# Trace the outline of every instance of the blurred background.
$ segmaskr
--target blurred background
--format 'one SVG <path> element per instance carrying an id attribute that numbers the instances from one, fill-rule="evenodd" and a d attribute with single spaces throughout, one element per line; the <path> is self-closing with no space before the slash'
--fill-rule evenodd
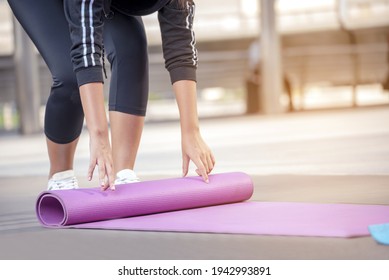
<path id="1" fill-rule="evenodd" d="M 268 114 L 317 109 L 389 104 L 388 56 L 389 52 L 389 0 L 271 0 L 267 1 L 253 0 L 197 0 L 195 27 L 199 58 L 198 81 L 200 117 L 253 114 Z M 0 133 L 9 132 L 33 133 L 42 129 L 44 109 L 51 83 L 51 77 L 44 63 L 14 19 L 6 1 L 0 0 Z M 167 72 L 164 68 L 159 27 L 156 14 L 144 17 L 149 44 L 150 64 L 150 102 L 147 121 L 173 119 L 178 117 Z M 21 56 L 24 62 L 20 65 Z"/>
<path id="2" fill-rule="evenodd" d="M 214 172 L 242 171 L 252 176 L 255 186 L 253 200 L 325 203 L 389 204 L 389 81 L 388 77 L 389 51 L 389 0 L 196 0 L 195 29 L 199 54 L 198 83 L 198 105 L 202 134 L 217 159 Z M 0 0 L 0 244 L 0 258 L 58 258 L 73 259 L 84 258 L 153 258 L 184 259 L 189 258 L 296 259 L 388 259 L 388 250 L 367 237 L 346 239 L 195 234 L 188 234 L 103 231 L 46 231 L 37 224 L 34 209 L 37 194 L 46 188 L 49 164 L 42 125 L 45 106 L 52 80 L 44 62 L 13 17 L 6 0 Z M 182 164 L 179 117 L 168 74 L 164 67 L 157 14 L 144 17 L 149 45 L 150 75 L 150 96 L 146 121 L 135 169 L 141 180 L 181 176 Z M 89 134 L 84 130 L 79 139 L 74 166 L 81 187 L 97 187 L 97 171 L 91 183 L 86 178 L 89 161 Z M 195 175 L 194 168 L 191 164 L 190 175 Z M 105 83 L 107 96 L 109 82 L 108 78 Z"/>

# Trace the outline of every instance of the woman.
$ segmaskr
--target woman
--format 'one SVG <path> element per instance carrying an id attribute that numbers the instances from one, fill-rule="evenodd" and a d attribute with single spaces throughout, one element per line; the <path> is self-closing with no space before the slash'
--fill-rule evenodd
<path id="1" fill-rule="evenodd" d="M 170 75 L 180 114 L 183 167 L 183 176 L 187 174 L 190 159 L 196 166 L 198 174 L 207 182 L 215 163 L 214 156 L 202 138 L 199 129 L 196 100 L 196 78 L 197 56 L 193 29 L 194 3 L 190 0 L 8 0 L 16 17 L 34 42 L 49 68 L 53 78 L 53 84 L 46 108 L 45 121 L 45 129 L 50 165 L 48 189 L 69 189 L 78 187 L 73 170 L 73 162 L 76 146 L 82 129 L 84 114 L 90 137 L 90 161 L 87 179 L 91 180 L 97 165 L 102 190 L 114 189 L 116 184 L 128 183 L 138 180 L 133 170 L 144 123 L 148 94 L 147 44 L 143 25 L 140 16 L 158 11 L 158 17 L 161 28 L 165 65 Z M 103 90 L 103 66 L 105 53 L 111 65 L 112 74 L 111 78 L 109 104 L 112 146 L 109 141 L 108 121 L 105 114 Z"/>

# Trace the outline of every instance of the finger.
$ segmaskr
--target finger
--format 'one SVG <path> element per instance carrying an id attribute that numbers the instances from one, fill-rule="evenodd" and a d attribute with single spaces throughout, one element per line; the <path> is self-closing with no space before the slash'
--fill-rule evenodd
<path id="1" fill-rule="evenodd" d="M 201 158 L 202 163 L 205 169 L 205 173 L 208 174 L 209 172 L 209 168 L 208 164 L 207 157 L 206 153 L 203 153 L 200 158 Z"/>
<path id="2" fill-rule="evenodd" d="M 192 160 L 196 166 L 198 170 L 198 172 L 197 172 L 203 179 L 207 184 L 209 182 L 208 175 L 206 171 L 206 167 L 204 166 L 203 162 L 199 157 L 198 159 Z"/>
<path id="3" fill-rule="evenodd" d="M 105 165 L 103 161 L 99 160 L 98 162 L 99 180 L 100 185 L 103 190 L 106 190 L 108 186 L 107 185 L 106 178 L 106 174 Z"/>
<path id="4" fill-rule="evenodd" d="M 214 167 L 214 163 L 213 163 L 211 155 L 208 155 L 207 157 L 208 169 L 209 167 L 208 172 L 208 174 L 212 172 L 210 171 L 212 171 Z"/>
<path id="5" fill-rule="evenodd" d="M 101 189 L 104 191 L 106 191 L 110 186 L 108 182 L 108 181 L 107 177 L 105 177 L 101 185 Z"/>
<path id="6" fill-rule="evenodd" d="M 112 164 L 107 164 L 106 169 L 106 170 L 108 177 L 108 183 L 111 190 L 115 190 L 115 186 L 114 181 L 115 181 L 114 172 Z"/>
<path id="7" fill-rule="evenodd" d="M 96 160 L 92 160 L 92 158 L 89 164 L 88 172 L 87 177 L 88 175 L 88 180 L 91 181 L 93 177 L 94 170 L 96 165 Z"/>
<path id="8" fill-rule="evenodd" d="M 185 177 L 187 175 L 189 166 L 189 160 L 190 160 L 188 156 L 187 155 L 183 155 L 182 161 L 182 165 L 183 177 Z"/>
<path id="9" fill-rule="evenodd" d="M 100 186 L 102 191 L 106 191 L 108 187 L 106 183 L 105 184 L 106 179 L 105 178 L 100 181 Z"/>
<path id="10" fill-rule="evenodd" d="M 210 152 L 212 151 L 208 149 L 207 160 L 207 161 L 209 168 L 209 173 L 212 172 L 213 168 L 214 170 L 215 162 L 215 158 L 212 152 Z"/>
<path id="11" fill-rule="evenodd" d="M 209 154 L 211 155 L 211 159 L 213 164 L 214 167 L 216 163 L 216 162 L 215 158 L 212 152 Z"/>

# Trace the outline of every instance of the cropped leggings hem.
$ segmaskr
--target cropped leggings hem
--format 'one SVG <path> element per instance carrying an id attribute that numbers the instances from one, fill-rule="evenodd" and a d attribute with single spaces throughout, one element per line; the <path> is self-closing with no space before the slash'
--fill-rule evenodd
<path id="1" fill-rule="evenodd" d="M 109 105 L 109 111 L 114 111 L 129 114 L 131 115 L 142 116 L 144 117 L 146 114 L 146 109 L 133 108 L 129 108 L 124 106 L 116 105 Z"/>
<path id="2" fill-rule="evenodd" d="M 57 144 L 68 144 L 76 140 L 80 135 L 82 130 L 80 130 L 77 134 L 72 137 L 68 137 L 66 140 L 62 139 L 58 139 L 52 136 L 45 130 L 44 132 L 46 137 L 51 141 Z"/>

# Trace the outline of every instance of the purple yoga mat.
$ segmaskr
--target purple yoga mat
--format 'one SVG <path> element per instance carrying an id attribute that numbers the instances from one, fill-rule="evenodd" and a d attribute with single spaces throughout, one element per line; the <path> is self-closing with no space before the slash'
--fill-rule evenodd
<path id="1" fill-rule="evenodd" d="M 115 192 L 103 192 L 98 189 L 82 189 L 76 190 L 43 192 L 37 200 L 37 215 L 42 224 L 49 227 L 70 227 L 79 228 L 133 230 L 223 233 L 281 235 L 338 237 L 352 237 L 369 235 L 368 225 L 380 224 L 389 222 L 389 206 L 375 205 L 327 204 L 277 202 L 241 202 L 251 197 L 253 190 L 253 185 L 249 175 L 242 173 L 225 173 L 210 176 L 210 184 L 205 184 L 200 177 L 192 177 L 151 181 L 119 186 Z"/>
<path id="2" fill-rule="evenodd" d="M 246 173 L 223 173 L 209 176 L 209 184 L 205 183 L 200 176 L 192 177 L 148 181 L 117 186 L 115 191 L 102 191 L 98 188 L 83 189 L 60 191 L 45 191 L 39 197 L 36 205 L 37 215 L 41 223 L 46 226 L 66 226 L 89 222 L 122 218 L 186 209 L 244 201 L 250 198 L 253 192 L 253 184 L 251 179 Z"/>
<path id="3" fill-rule="evenodd" d="M 87 223 L 76 227 L 93 229 L 104 228 L 124 230 L 168 231 L 181 232 L 226 233 L 244 234 L 273 235 L 339 237 L 370 236 L 368 228 L 369 225 L 389 220 L 389 206 L 338 204 L 322 204 L 278 202 L 250 202 L 238 203 L 165 213 L 146 216 L 104 221 L 93 223 Z"/>

